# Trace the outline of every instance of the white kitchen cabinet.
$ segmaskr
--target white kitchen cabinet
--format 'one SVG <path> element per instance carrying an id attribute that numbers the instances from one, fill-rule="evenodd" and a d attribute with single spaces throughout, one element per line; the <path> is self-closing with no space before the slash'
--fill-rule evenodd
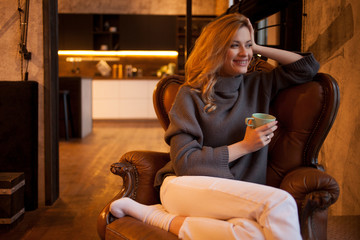
<path id="1" fill-rule="evenodd" d="M 148 80 L 146 79 L 142 80 L 128 79 L 130 80 L 122 79 L 117 80 L 112 79 L 106 80 L 101 79 L 92 81 L 93 85 L 93 119 L 156 119 L 156 115 L 153 107 L 152 98 L 153 92 L 158 81 L 157 79 Z"/>

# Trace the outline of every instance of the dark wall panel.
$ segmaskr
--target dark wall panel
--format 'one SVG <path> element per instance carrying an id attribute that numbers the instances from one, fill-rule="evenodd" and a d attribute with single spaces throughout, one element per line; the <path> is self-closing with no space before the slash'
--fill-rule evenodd
<path id="1" fill-rule="evenodd" d="M 20 81 L 0 81 L 0 172 L 24 172 L 25 176 L 25 210 L 35 210 L 38 206 L 38 83 L 30 81 L 26 82 Z"/>
<path id="2" fill-rule="evenodd" d="M 59 50 L 92 50 L 93 46 L 93 20 L 92 15 L 86 14 L 59 14 Z"/>

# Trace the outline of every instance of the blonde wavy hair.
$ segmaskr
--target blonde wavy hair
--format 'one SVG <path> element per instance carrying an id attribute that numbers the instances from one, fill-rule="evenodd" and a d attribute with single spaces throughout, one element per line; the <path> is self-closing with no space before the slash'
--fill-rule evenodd
<path id="1" fill-rule="evenodd" d="M 190 86 L 194 89 L 200 92 L 205 105 L 204 110 L 208 113 L 216 109 L 216 105 L 214 101 L 214 87 L 217 81 L 217 76 L 224 63 L 226 57 L 227 51 L 230 47 L 234 36 L 238 29 L 244 26 L 248 27 L 246 17 L 238 13 L 225 15 L 209 23 L 203 30 L 199 37 L 196 41 L 193 49 L 185 65 L 185 73 L 186 85 Z"/>

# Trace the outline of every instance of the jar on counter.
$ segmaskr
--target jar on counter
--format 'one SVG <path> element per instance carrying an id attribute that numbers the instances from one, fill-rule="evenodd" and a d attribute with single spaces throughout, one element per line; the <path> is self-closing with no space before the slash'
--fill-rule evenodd
<path id="1" fill-rule="evenodd" d="M 128 78 L 132 78 L 133 74 L 132 70 L 133 71 L 132 65 L 126 65 L 125 68 L 125 77 Z"/>
<path id="2" fill-rule="evenodd" d="M 134 67 L 132 69 L 132 77 L 137 77 L 137 73 L 138 69 Z"/>
<path id="3" fill-rule="evenodd" d="M 143 78 L 143 69 L 142 68 L 138 68 L 137 75 L 137 77 L 141 78 L 142 76 Z"/>

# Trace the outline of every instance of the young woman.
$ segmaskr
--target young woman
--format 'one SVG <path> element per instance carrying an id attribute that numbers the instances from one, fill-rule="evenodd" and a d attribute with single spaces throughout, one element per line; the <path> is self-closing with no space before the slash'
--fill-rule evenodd
<path id="1" fill-rule="evenodd" d="M 317 72 L 319 65 L 312 54 L 300 54 L 257 45 L 254 40 L 254 32 L 249 20 L 241 14 L 228 14 L 208 24 L 197 41 L 185 67 L 186 83 L 180 88 L 169 115 L 170 125 L 165 134 L 165 140 L 170 146 L 171 161 L 157 173 L 154 186 L 160 186 L 160 196 L 162 205 L 148 206 L 142 205 L 128 198 L 124 198 L 113 202 L 111 206 L 111 213 L 118 218 L 128 214 L 145 222 L 162 228 L 175 234 L 182 239 L 301 239 L 296 202 L 288 193 L 279 189 L 266 186 L 267 148 L 277 128 L 277 122 L 272 122 L 255 129 L 244 125 L 244 119 L 256 112 L 268 113 L 270 102 L 278 91 L 291 85 L 310 81 Z M 269 72 L 259 72 L 247 73 L 247 68 L 254 54 L 260 54 L 277 61 L 280 66 Z"/>

